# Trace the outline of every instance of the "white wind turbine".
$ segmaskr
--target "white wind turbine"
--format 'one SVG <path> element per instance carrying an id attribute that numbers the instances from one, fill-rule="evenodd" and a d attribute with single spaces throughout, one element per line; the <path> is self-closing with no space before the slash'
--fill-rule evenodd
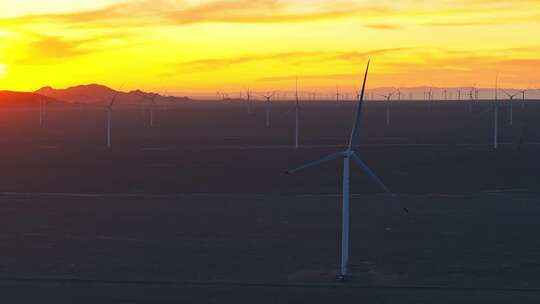
<path id="1" fill-rule="evenodd" d="M 472 113 L 473 109 L 473 101 L 475 97 L 475 94 L 476 90 L 474 85 L 469 92 L 469 96 L 468 109 L 469 113 Z"/>
<path id="2" fill-rule="evenodd" d="M 112 145 L 111 140 L 111 134 L 112 114 L 113 106 L 116 99 L 120 92 L 121 91 L 116 91 L 118 92 L 115 92 L 111 99 L 110 103 L 107 106 L 107 144 L 106 142 L 107 148 L 111 148 Z"/>
<path id="3" fill-rule="evenodd" d="M 160 95 L 156 93 L 150 93 L 149 95 L 144 93 L 141 93 L 142 98 L 150 101 L 150 105 L 149 114 L 150 114 L 149 119 L 149 123 L 150 127 L 153 127 L 154 125 L 154 110 L 156 106 L 156 104 L 155 99 Z"/>
<path id="4" fill-rule="evenodd" d="M 526 92 L 530 90 L 529 89 L 525 89 L 523 90 L 519 90 L 518 92 L 522 94 L 522 98 L 521 107 L 523 109 L 525 108 Z"/>
<path id="5" fill-rule="evenodd" d="M 252 102 L 251 97 L 252 97 L 250 89 L 248 88 L 246 91 L 246 93 L 247 109 L 248 115 L 252 115 Z"/>
<path id="6" fill-rule="evenodd" d="M 300 106 L 299 102 L 298 85 L 298 76 L 296 77 L 295 94 L 295 149 L 299 149 L 299 132 Z M 338 92 L 338 99 L 339 97 L 339 90 Z"/>
<path id="7" fill-rule="evenodd" d="M 149 98 L 149 99 L 151 103 L 150 108 L 150 127 L 153 127 L 154 125 L 154 113 L 156 106 L 156 98 L 160 95 L 153 92 Z"/>
<path id="8" fill-rule="evenodd" d="M 496 75 L 495 86 L 495 92 L 494 111 L 494 149 L 498 149 L 498 130 L 499 126 L 498 119 L 499 106 L 498 97 L 498 81 L 499 75 L 498 71 Z"/>
<path id="9" fill-rule="evenodd" d="M 43 127 L 44 123 L 44 107 L 45 105 L 44 96 L 41 96 L 40 98 L 40 102 L 39 119 L 39 126 L 42 127 Z"/>
<path id="10" fill-rule="evenodd" d="M 509 125 L 512 126 L 513 124 L 513 104 L 514 98 L 520 93 L 518 92 L 512 94 L 506 91 L 502 91 L 509 97 L 509 116 L 510 114 L 509 121 Z"/>
<path id="11" fill-rule="evenodd" d="M 323 163 L 343 158 L 342 214 L 341 249 L 341 256 L 338 279 L 345 280 L 349 274 L 348 268 L 349 264 L 350 205 L 350 166 L 351 160 L 372 180 L 386 193 L 391 193 L 388 189 L 372 170 L 366 164 L 357 154 L 357 148 L 359 137 L 362 108 L 365 90 L 369 67 L 369 61 L 368 61 L 365 73 L 361 91 L 359 95 L 355 119 L 348 145 L 345 151 L 334 153 L 324 157 L 318 160 L 288 171 L 287 174 L 292 174 L 301 170 L 317 166 Z"/>
<path id="12" fill-rule="evenodd" d="M 429 109 L 432 110 L 433 104 L 433 89 L 434 88 L 430 87 L 428 92 L 425 92 L 425 94 L 427 97 L 429 104 Z"/>
<path id="13" fill-rule="evenodd" d="M 301 109 L 300 104 L 300 100 L 298 90 L 298 75 L 296 78 L 295 100 L 295 104 L 294 108 L 286 112 L 285 115 L 287 115 L 294 111 L 295 117 L 295 122 L 294 143 L 294 148 L 297 149 L 299 148 L 299 136 L 300 130 L 299 132 L 300 126 L 300 113 Z"/>
<path id="14" fill-rule="evenodd" d="M 271 101 L 272 97 L 276 94 L 276 92 L 272 92 L 265 95 L 260 95 L 266 99 L 266 127 L 269 128 L 270 128 L 271 122 Z"/>
<path id="15" fill-rule="evenodd" d="M 390 125 L 390 101 L 393 96 L 395 93 L 395 91 L 391 93 L 386 95 L 379 95 L 384 98 L 385 98 L 386 102 L 386 124 L 387 126 Z"/>

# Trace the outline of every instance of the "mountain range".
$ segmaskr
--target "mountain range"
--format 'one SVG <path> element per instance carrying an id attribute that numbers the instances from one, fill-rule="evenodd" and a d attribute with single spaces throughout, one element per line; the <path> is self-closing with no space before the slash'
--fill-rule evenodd
<path id="1" fill-rule="evenodd" d="M 156 103 L 163 102 L 178 102 L 189 101 L 190 99 L 186 97 L 163 96 L 163 95 L 145 92 L 138 90 L 127 92 L 116 91 L 106 86 L 98 84 L 91 84 L 87 85 L 82 85 L 71 87 L 64 89 L 56 89 L 49 87 L 44 87 L 36 91 L 34 93 L 57 100 L 70 103 L 87 104 L 108 104 L 116 94 L 115 102 L 119 104 L 139 104 L 143 102 L 151 102 L 153 97 Z"/>

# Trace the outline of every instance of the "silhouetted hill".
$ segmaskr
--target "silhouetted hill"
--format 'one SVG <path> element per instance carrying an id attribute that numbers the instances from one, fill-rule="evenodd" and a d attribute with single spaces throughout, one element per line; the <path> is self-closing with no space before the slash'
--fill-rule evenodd
<path id="1" fill-rule="evenodd" d="M 45 101 L 48 105 L 55 104 L 59 104 L 63 103 L 53 98 L 34 93 L 26 92 L 2 91 L 0 91 L 0 106 L 14 107 L 37 106 L 39 105 L 41 100 Z"/>
<path id="2" fill-rule="evenodd" d="M 40 89 L 35 92 L 36 93 L 70 103 L 97 104 L 105 104 L 109 102 L 114 95 L 118 94 L 116 102 L 120 104 L 130 104 L 149 103 L 155 95 L 155 102 L 176 102 L 189 101 L 190 99 L 186 97 L 163 96 L 158 94 L 145 92 L 138 90 L 127 92 L 120 92 L 103 85 L 95 84 L 91 84 L 89 85 L 82 85 L 66 88 L 68 89 L 56 89 L 49 87 L 45 87 Z"/>

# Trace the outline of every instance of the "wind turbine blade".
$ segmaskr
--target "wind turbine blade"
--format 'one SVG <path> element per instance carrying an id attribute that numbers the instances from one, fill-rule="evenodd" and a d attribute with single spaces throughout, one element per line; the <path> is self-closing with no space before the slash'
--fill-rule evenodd
<path id="1" fill-rule="evenodd" d="M 370 61 L 369 59 L 366 68 L 363 82 L 361 91 L 358 97 L 358 102 L 356 112 L 355 120 L 351 134 L 350 140 L 349 143 L 349 149 L 353 149 L 356 145 L 358 141 L 359 130 L 360 126 L 362 110 L 363 101 L 365 92 L 365 88 L 367 80 L 368 73 L 369 71 Z"/>
<path id="2" fill-rule="evenodd" d="M 357 153 L 352 153 L 352 158 L 357 165 L 367 174 L 369 178 L 373 180 L 383 191 L 387 193 L 392 194 L 392 193 L 381 180 L 356 154 Z"/>
<path id="3" fill-rule="evenodd" d="M 334 153 L 326 156 L 316 161 L 308 163 L 304 165 L 291 170 L 286 171 L 287 174 L 293 174 L 301 170 L 317 166 L 323 163 L 338 159 L 344 157 L 344 152 L 337 152 L 339 153 Z"/>

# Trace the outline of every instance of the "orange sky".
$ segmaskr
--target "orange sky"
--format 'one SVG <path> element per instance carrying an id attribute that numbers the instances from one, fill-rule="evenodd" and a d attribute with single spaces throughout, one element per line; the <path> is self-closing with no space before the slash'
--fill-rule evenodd
<path id="1" fill-rule="evenodd" d="M 125 84 L 125 89 L 138 88 L 187 94 L 199 92 L 238 91 L 248 86 L 255 90 L 292 89 L 297 72 L 304 89 L 323 91 L 339 87 L 351 91 L 358 84 L 361 71 L 368 57 L 372 57 L 373 65 L 369 86 L 493 86 L 495 71 L 500 71 L 501 85 L 505 87 L 540 87 L 540 0 L 358 0 L 177 0 L 137 0 L 129 1 L 107 0 L 23 0 L 19 1 L 0 1 L 0 89 L 31 90 L 48 85 L 60 88 L 83 83 L 100 83 L 113 87 Z"/>

